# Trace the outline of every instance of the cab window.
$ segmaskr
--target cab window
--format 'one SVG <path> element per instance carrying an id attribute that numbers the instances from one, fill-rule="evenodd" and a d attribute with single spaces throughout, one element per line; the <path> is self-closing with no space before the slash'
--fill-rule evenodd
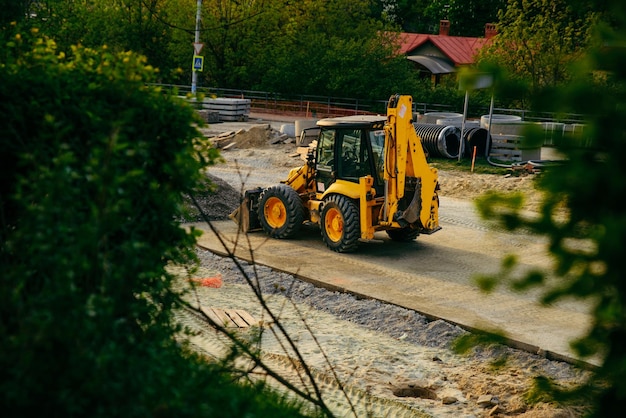
<path id="1" fill-rule="evenodd" d="M 361 130 L 355 129 L 350 130 L 343 130 L 341 133 L 342 135 L 340 159 L 341 166 L 340 171 L 340 178 L 357 179 L 362 175 L 364 170 L 363 163 L 365 163 L 367 152 L 363 153 L 361 137 Z"/>
<path id="2" fill-rule="evenodd" d="M 375 177 L 378 184 L 382 184 L 384 176 L 383 169 L 384 171 L 384 154 L 385 132 L 384 130 L 379 130 L 375 131 L 369 131 L 369 141 L 371 145 L 374 168 Z"/>
<path id="3" fill-rule="evenodd" d="M 334 156 L 335 152 L 335 130 L 322 130 L 320 134 L 316 158 L 316 186 L 318 192 L 323 192 L 334 182 L 335 176 L 335 160 Z"/>
<path id="4" fill-rule="evenodd" d="M 316 160 L 318 165 L 327 166 L 333 167 L 334 148 L 335 138 L 335 132 L 332 130 L 325 130 L 322 131 L 319 139 L 320 143 L 318 146 L 318 154 Z"/>

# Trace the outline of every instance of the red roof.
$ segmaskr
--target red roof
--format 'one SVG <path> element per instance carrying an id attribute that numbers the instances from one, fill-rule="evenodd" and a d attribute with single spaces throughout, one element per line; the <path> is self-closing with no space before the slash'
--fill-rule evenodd
<path id="1" fill-rule="evenodd" d="M 474 58 L 481 48 L 492 40 L 488 38 L 458 37 L 459 36 L 436 35 L 408 33 L 401 33 L 399 38 L 400 44 L 400 53 L 410 56 L 412 51 L 426 43 L 431 42 L 436 47 L 456 65 L 470 64 L 474 63 Z"/>

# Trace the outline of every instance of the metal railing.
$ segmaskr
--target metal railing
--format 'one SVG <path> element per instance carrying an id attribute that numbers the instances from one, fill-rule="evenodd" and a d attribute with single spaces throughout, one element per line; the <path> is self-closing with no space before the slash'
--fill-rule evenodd
<path id="1" fill-rule="evenodd" d="M 307 117 L 320 118 L 364 114 L 385 114 L 387 100 L 366 100 L 350 98 L 309 95 L 290 95 L 261 91 L 237 89 L 214 88 L 198 87 L 196 91 L 210 97 L 243 98 L 251 100 L 251 113 L 259 113 L 278 114 L 299 117 Z M 543 122 L 557 122 L 569 124 L 580 124 L 585 122 L 583 116 L 578 114 L 560 114 L 544 112 L 538 112 L 520 109 L 495 108 L 493 113 L 502 114 L 519 115 L 524 121 Z M 461 101 L 458 106 L 420 102 L 414 102 L 413 112 L 423 114 L 431 112 L 449 112 L 462 113 L 463 104 Z M 187 85 L 157 84 L 165 91 L 175 91 L 180 95 L 186 95 L 191 92 L 191 87 Z M 471 118 L 478 118 L 489 113 L 489 107 L 477 107 L 473 106 Z"/>
<path id="2" fill-rule="evenodd" d="M 288 95 L 269 92 L 237 89 L 207 88 L 198 87 L 196 91 L 210 97 L 241 98 L 249 99 L 251 103 L 251 112 L 290 115 L 301 117 L 307 117 L 322 118 L 336 116 L 382 113 L 386 111 L 386 101 L 368 101 L 360 99 L 309 95 Z M 191 92 L 189 86 L 165 84 L 158 84 L 161 88 L 167 91 L 175 91 L 180 95 L 185 95 Z"/>

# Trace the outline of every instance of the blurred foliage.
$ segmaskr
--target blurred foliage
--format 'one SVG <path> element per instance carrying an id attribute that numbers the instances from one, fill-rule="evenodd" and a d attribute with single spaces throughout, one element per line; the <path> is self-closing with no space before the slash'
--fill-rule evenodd
<path id="1" fill-rule="evenodd" d="M 25 32 L 6 27 L 0 51 L 0 144 L 0 388 L 0 407 L 3 416 L 128 417 L 302 416 L 301 407 L 261 385 L 238 385 L 228 371 L 192 352 L 179 338 L 182 332 L 173 317 L 173 309 L 180 306 L 180 294 L 172 288 L 174 277 L 164 268 L 170 264 L 194 264 L 195 231 L 186 231 L 174 220 L 180 213 L 183 193 L 195 192 L 205 178 L 200 171 L 216 159 L 216 151 L 194 152 L 199 133 L 192 123 L 197 122 L 194 110 L 175 97 L 146 86 L 158 75 L 143 56 L 132 53 L 73 46 L 68 53 L 57 49 L 55 42 L 33 31 Z"/>
<path id="2" fill-rule="evenodd" d="M 549 241 L 548 250 L 555 261 L 553 272 L 534 272 L 514 278 L 515 256 L 504 259 L 501 273 L 482 283 L 490 288 L 496 282 L 509 281 L 516 289 L 542 288 L 542 302 L 548 305 L 566 299 L 584 299 L 590 303 L 593 323 L 587 334 L 570 343 L 574 352 L 583 359 L 598 358 L 601 364 L 586 384 L 568 391 L 553 387 L 547 379 L 538 379 L 544 393 L 548 388 L 558 399 L 569 399 L 589 395 L 593 397 L 594 408 L 593 417 L 621 416 L 626 406 L 626 349 L 623 343 L 626 338 L 626 272 L 622 258 L 626 242 L 626 213 L 621 202 L 626 190 L 626 166 L 621 158 L 626 151 L 626 70 L 626 14 L 620 0 L 592 3 L 596 10 L 607 10 L 610 19 L 593 27 L 593 36 L 584 54 L 572 66 L 571 76 L 557 85 L 548 83 L 529 87 L 527 96 L 533 108 L 542 111 L 571 112 L 585 115 L 586 122 L 584 130 L 564 135 L 556 145 L 566 158 L 566 163 L 544 171 L 537 184 L 545 193 L 539 216 L 531 219 L 521 215 L 519 201 L 506 196 L 496 195 L 485 196 L 479 203 L 479 208 L 485 217 L 499 219 L 505 227 L 511 230 L 522 228 L 547 237 Z M 498 76 L 497 92 L 508 90 L 508 79 Z M 565 205 L 566 213 L 557 214 L 557 208 Z M 528 131 L 530 141 L 536 133 Z"/>

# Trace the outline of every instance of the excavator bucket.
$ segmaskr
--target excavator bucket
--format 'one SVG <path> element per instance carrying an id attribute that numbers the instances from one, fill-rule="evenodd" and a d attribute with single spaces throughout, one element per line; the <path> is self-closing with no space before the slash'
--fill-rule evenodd
<path id="1" fill-rule="evenodd" d="M 260 230 L 261 226 L 258 217 L 258 200 L 262 190 L 261 188 L 245 191 L 243 199 L 239 207 L 229 215 L 229 218 L 238 224 L 240 231 L 245 233 L 256 230 Z"/>

